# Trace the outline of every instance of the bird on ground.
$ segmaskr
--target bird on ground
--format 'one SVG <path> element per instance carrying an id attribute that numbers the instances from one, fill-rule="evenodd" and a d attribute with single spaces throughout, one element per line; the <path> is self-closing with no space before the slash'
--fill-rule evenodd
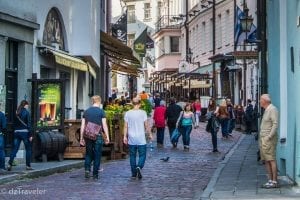
<path id="1" fill-rule="evenodd" d="M 159 159 L 163 161 L 165 162 L 168 162 L 169 158 L 170 157 L 167 157 Z"/>

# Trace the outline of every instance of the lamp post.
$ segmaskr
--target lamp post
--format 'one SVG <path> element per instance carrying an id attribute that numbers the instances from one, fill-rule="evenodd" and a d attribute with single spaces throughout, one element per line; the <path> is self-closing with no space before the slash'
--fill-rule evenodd
<path id="1" fill-rule="evenodd" d="M 247 6 L 247 4 L 244 0 L 243 2 L 243 6 L 244 16 L 240 19 L 242 31 L 246 33 L 246 37 L 244 41 L 243 48 L 244 51 L 246 51 L 246 45 L 247 37 L 248 37 L 247 33 L 250 32 L 253 20 L 253 18 L 252 17 L 248 15 L 249 9 Z M 246 85 L 247 67 L 246 59 L 244 56 L 243 60 L 244 78 L 244 90 L 243 95 L 244 105 L 246 105 L 246 96 L 247 98 L 246 91 Z"/>

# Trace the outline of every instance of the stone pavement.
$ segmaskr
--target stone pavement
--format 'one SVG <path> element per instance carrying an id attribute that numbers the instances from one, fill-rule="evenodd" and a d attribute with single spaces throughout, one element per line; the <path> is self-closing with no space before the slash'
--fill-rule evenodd
<path id="1" fill-rule="evenodd" d="M 265 166 L 258 162 L 257 161 L 257 156 L 258 144 L 253 135 L 243 135 L 235 146 L 226 156 L 224 160 L 220 162 L 218 169 L 215 172 L 210 182 L 205 190 L 201 195 L 201 199 L 300 199 L 300 192 L 299 187 L 293 187 L 291 182 L 285 177 L 279 176 L 279 182 L 280 188 L 272 189 L 264 189 L 260 187 L 268 180 L 266 174 Z"/>
<path id="2" fill-rule="evenodd" d="M 84 177 L 84 170 L 83 168 L 62 173 L 56 173 L 52 175 L 36 178 L 37 179 L 26 178 L 21 181 L 0 185 L 0 199 L 67 199 L 102 199 L 106 200 L 115 199 L 139 199 L 143 200 L 160 199 L 168 200 L 185 199 L 199 199 L 210 180 L 219 163 L 236 143 L 242 135 L 238 132 L 234 132 L 234 137 L 227 140 L 222 140 L 219 132 L 218 144 L 218 148 L 221 153 L 212 153 L 211 135 L 205 132 L 205 123 L 201 123 L 200 128 L 192 130 L 190 152 L 183 151 L 183 147 L 181 137 L 177 149 L 173 149 L 169 141 L 169 134 L 167 129 L 165 135 L 165 148 L 156 148 L 152 151 L 148 150 L 146 164 L 142 171 L 143 179 L 139 180 L 132 180 L 130 170 L 129 159 L 104 162 L 101 166 L 100 178 L 97 182 L 91 179 L 86 180 Z M 170 157 L 169 161 L 165 162 L 160 159 L 166 157 Z"/>

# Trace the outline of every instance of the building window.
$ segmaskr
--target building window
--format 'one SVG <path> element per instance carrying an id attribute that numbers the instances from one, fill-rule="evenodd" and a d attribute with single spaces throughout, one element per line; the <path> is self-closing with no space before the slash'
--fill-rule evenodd
<path id="1" fill-rule="evenodd" d="M 135 13 L 135 5 L 131 5 L 127 6 L 128 17 L 127 21 L 129 22 L 127 23 L 135 23 L 136 22 Z"/>
<path id="2" fill-rule="evenodd" d="M 165 38 L 161 38 L 158 42 L 158 45 L 159 51 L 158 55 L 161 56 L 165 54 L 164 39 Z"/>
<path id="3" fill-rule="evenodd" d="M 217 20 L 217 26 L 216 30 L 217 28 L 216 34 L 217 40 L 216 42 L 217 48 L 222 47 L 222 19 L 221 14 L 219 14 Z"/>
<path id="4" fill-rule="evenodd" d="M 144 6 L 144 18 L 145 20 L 149 20 L 151 17 L 151 10 L 150 3 L 145 3 Z"/>
<path id="5" fill-rule="evenodd" d="M 170 45 L 171 53 L 175 52 L 179 52 L 179 37 L 170 37 Z"/>
<path id="6" fill-rule="evenodd" d="M 127 37 L 127 45 L 132 48 L 133 48 L 133 44 L 135 39 L 135 33 L 131 34 L 128 34 Z"/>
<path id="7" fill-rule="evenodd" d="M 162 3 L 160 0 L 157 5 L 158 18 L 160 18 L 162 14 Z"/>
<path id="8" fill-rule="evenodd" d="M 214 47 L 213 48 L 214 43 L 213 45 L 213 38 L 214 40 L 213 35 L 213 21 L 214 20 L 210 19 L 210 29 L 209 36 L 210 34 L 209 39 L 209 44 L 208 42 L 209 48 L 207 48 L 211 51 L 212 51 Z"/>
<path id="9" fill-rule="evenodd" d="M 14 71 L 18 69 L 18 42 L 8 40 L 6 44 L 5 61 L 5 65 L 6 69 L 13 70 L 15 70 Z"/>
<path id="10" fill-rule="evenodd" d="M 200 49 L 201 53 L 204 53 L 206 49 L 206 38 L 205 40 L 206 36 L 206 29 L 205 22 L 202 22 L 200 37 Z"/>
<path id="11" fill-rule="evenodd" d="M 227 29 L 227 31 L 225 31 L 225 40 L 226 44 L 230 44 L 231 40 L 231 27 L 229 26 L 225 26 Z M 227 10 L 226 13 L 226 20 L 224 21 L 229 22 L 230 20 L 230 10 Z"/>

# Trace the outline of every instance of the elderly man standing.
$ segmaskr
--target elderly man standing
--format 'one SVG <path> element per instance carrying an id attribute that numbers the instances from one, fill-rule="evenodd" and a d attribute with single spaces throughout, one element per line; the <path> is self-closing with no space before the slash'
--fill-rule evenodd
<path id="1" fill-rule="evenodd" d="M 277 137 L 278 119 L 278 112 L 276 107 L 272 104 L 271 103 L 271 99 L 269 95 L 270 94 L 263 94 L 260 99 L 260 101 L 261 107 L 265 109 L 265 111 L 262 118 L 260 130 L 260 136 L 259 140 L 260 144 L 260 148 L 261 160 L 264 160 L 268 174 L 269 178 L 269 181 L 262 186 L 265 188 L 274 188 L 278 187 L 277 178 L 276 152 Z"/>

